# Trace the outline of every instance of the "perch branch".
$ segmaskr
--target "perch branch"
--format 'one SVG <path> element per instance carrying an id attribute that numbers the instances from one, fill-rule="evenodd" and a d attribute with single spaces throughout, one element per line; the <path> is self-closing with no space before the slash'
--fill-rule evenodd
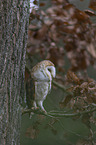
<path id="1" fill-rule="evenodd" d="M 39 114 L 46 116 L 55 118 L 53 117 L 71 117 L 80 116 L 86 114 L 91 113 L 95 111 L 96 111 L 96 107 L 90 110 L 86 110 L 81 112 L 75 113 L 71 114 L 73 113 L 69 114 L 59 112 L 57 113 L 52 112 L 54 113 L 48 112 L 49 113 L 42 112 L 38 110 L 28 109 L 22 110 L 22 115 L 24 115 L 24 114 L 33 112 L 33 113 L 37 114 L 41 115 Z"/>
<path id="2" fill-rule="evenodd" d="M 29 109 L 22 109 L 22 115 L 29 113 L 29 114 L 32 113 L 40 115 L 42 115 L 54 118 L 54 116 L 50 116 L 52 115 L 47 113 L 48 112 L 43 112 L 39 110 Z"/>

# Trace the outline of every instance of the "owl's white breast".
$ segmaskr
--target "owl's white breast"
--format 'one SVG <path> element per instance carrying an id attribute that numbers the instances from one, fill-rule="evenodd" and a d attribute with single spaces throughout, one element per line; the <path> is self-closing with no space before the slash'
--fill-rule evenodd
<path id="1" fill-rule="evenodd" d="M 47 95 L 49 90 L 49 86 L 50 84 L 49 83 L 51 82 L 35 82 L 35 100 L 41 101 L 39 100 L 45 100 L 45 99 Z"/>
<path id="2" fill-rule="evenodd" d="M 45 70 L 41 70 L 39 69 L 33 74 L 33 78 L 38 81 L 49 81 L 49 77 L 47 75 L 44 71 Z"/>

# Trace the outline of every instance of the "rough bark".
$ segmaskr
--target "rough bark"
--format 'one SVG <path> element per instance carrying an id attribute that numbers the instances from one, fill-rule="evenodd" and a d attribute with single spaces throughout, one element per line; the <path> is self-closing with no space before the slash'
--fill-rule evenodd
<path id="1" fill-rule="evenodd" d="M 1 31 L 2 29 L 0 38 L 1 36 L 0 61 L 0 144 L 3 145 L 19 145 L 20 143 L 20 135 L 21 115 L 21 105 L 20 107 L 21 100 L 24 96 L 24 81 L 25 61 L 26 46 L 27 40 L 28 21 L 29 19 L 29 0 L 1 0 Z"/>

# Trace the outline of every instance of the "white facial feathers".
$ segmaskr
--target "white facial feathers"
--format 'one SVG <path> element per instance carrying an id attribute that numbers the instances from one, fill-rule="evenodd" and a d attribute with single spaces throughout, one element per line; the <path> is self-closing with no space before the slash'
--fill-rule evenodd
<path id="1" fill-rule="evenodd" d="M 31 74 L 32 78 L 36 81 L 52 81 L 52 77 L 55 77 L 56 75 L 56 70 L 53 63 L 52 62 L 48 60 L 45 60 L 39 63 L 35 66 L 33 68 Z"/>
<path id="2" fill-rule="evenodd" d="M 54 66 L 47 66 L 46 69 L 46 73 L 49 78 L 50 81 L 52 81 L 52 77 L 55 78 L 56 74 L 56 70 Z"/>

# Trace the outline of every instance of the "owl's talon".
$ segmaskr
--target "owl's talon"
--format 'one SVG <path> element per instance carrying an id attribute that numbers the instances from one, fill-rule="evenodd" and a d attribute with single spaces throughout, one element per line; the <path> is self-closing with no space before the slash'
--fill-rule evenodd
<path id="1" fill-rule="evenodd" d="M 47 114 L 46 110 L 43 109 L 39 111 L 41 111 L 41 113 Z"/>
<path id="2" fill-rule="evenodd" d="M 39 110 L 39 107 L 32 107 L 32 110 Z"/>

